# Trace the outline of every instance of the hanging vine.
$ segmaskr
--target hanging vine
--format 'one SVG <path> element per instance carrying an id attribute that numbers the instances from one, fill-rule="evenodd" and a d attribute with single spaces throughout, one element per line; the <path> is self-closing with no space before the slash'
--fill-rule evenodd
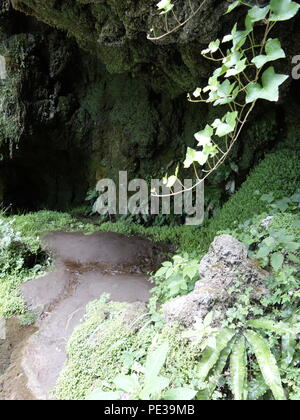
<path id="1" fill-rule="evenodd" d="M 197 148 L 188 148 L 184 164 L 184 168 L 194 167 L 197 183 L 189 189 L 194 188 L 216 170 L 226 160 L 234 145 L 239 139 L 242 131 L 250 115 L 259 99 L 275 102 L 279 100 L 279 88 L 287 79 L 288 75 L 276 73 L 274 66 L 269 64 L 286 57 L 279 39 L 270 36 L 276 24 L 292 19 L 299 11 L 300 5 L 290 0 L 271 0 L 270 4 L 254 5 L 238 0 L 231 3 L 226 13 L 230 13 L 238 7 L 244 5 L 248 7 L 243 28 L 239 29 L 236 22 L 230 33 L 212 42 L 200 53 L 207 59 L 215 63 L 217 67 L 209 78 L 207 86 L 203 87 L 197 87 L 193 93 L 188 95 L 189 102 L 212 104 L 214 106 L 227 106 L 227 111 L 194 135 L 197 142 Z M 163 0 L 156 5 L 164 16 L 174 12 L 174 6 L 170 0 Z M 165 182 L 170 189 L 178 180 L 178 167 L 175 174 L 166 178 Z M 154 38 L 148 38 L 157 40 L 170 34 L 174 28 L 164 34 Z M 201 176 L 198 175 L 197 164 L 201 169 Z M 180 194 L 181 190 L 172 194 Z M 193 13 L 189 19 L 193 18 Z"/>

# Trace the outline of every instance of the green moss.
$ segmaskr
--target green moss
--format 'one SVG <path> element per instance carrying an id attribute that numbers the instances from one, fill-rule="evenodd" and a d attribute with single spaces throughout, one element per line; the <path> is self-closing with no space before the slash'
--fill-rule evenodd
<path id="1" fill-rule="evenodd" d="M 34 43 L 33 39 L 30 35 L 22 34 L 11 36 L 6 43 L 2 42 L 0 45 L 0 52 L 5 58 L 8 75 L 6 79 L 0 81 L 0 147 L 2 142 L 9 142 L 12 150 L 12 145 L 18 142 L 24 129 L 24 106 L 21 100 L 22 78 L 26 59 L 29 51 Z"/>
<path id="2" fill-rule="evenodd" d="M 0 316 L 7 318 L 14 315 L 18 315 L 25 314 L 26 310 L 25 302 L 20 295 L 19 287 L 24 281 L 29 279 L 24 272 L 22 276 L 19 272 L 14 274 L 6 275 L 0 277 Z"/>
<path id="3" fill-rule="evenodd" d="M 24 314 L 26 310 L 25 304 L 20 295 L 20 285 L 24 282 L 34 278 L 42 276 L 45 270 L 49 265 L 49 261 L 41 248 L 40 235 L 52 230 L 79 231 L 85 229 L 90 233 L 96 228 L 90 224 L 84 224 L 76 220 L 70 214 L 47 211 L 40 211 L 40 212 L 23 215 L 8 217 L 0 214 L 0 256 L 0 315 L 7 317 L 14 315 Z M 1 246 L 1 239 L 4 237 L 12 243 L 8 246 Z M 8 221 L 13 224 L 7 225 Z"/>
<path id="4" fill-rule="evenodd" d="M 60 230 L 71 231 L 78 231 L 86 229 L 88 231 L 93 230 L 94 226 L 90 224 L 85 224 L 77 220 L 69 214 L 67 213 L 43 210 L 38 212 L 19 215 L 9 217 L 8 220 L 13 220 L 13 224 L 14 230 L 20 232 L 23 241 L 28 244 L 33 251 L 40 246 L 40 236 L 50 231 L 56 231 Z"/>
<path id="5" fill-rule="evenodd" d="M 259 190 L 261 194 L 272 192 L 276 199 L 292 195 L 299 185 L 300 177 L 300 155 L 299 151 L 292 152 L 286 148 L 267 155 L 265 159 L 253 170 L 237 192 L 224 205 L 218 214 L 203 228 L 202 235 L 199 241 L 199 247 L 204 250 L 208 247 L 214 236 L 221 230 L 233 228 L 242 222 L 250 218 L 267 210 L 267 203 L 257 199 L 255 192 Z"/>
<path id="6" fill-rule="evenodd" d="M 67 347 L 68 357 L 68 362 L 65 368 L 61 373 L 57 386 L 55 390 L 55 394 L 58 399 L 83 399 L 90 388 L 94 386 L 102 386 L 106 388 L 108 383 L 111 382 L 118 372 L 122 372 L 126 371 L 125 365 L 122 361 L 126 351 L 130 350 L 134 352 L 148 347 L 151 341 L 152 329 L 149 335 L 149 329 L 145 329 L 143 333 L 137 341 L 136 329 L 132 328 L 132 323 L 124 322 L 124 314 L 128 305 L 124 303 L 111 302 L 107 304 L 101 300 L 93 304 L 93 310 L 87 309 L 87 320 L 77 327 L 70 340 Z"/>
<path id="7" fill-rule="evenodd" d="M 181 335 L 180 329 L 176 326 L 165 328 L 159 331 L 146 321 L 139 320 L 137 314 L 130 323 L 124 317 L 128 304 L 114 302 L 106 303 L 101 300 L 93 303 L 93 311 L 88 306 L 85 322 L 76 328 L 68 344 L 68 361 L 60 376 L 55 391 L 56 398 L 66 400 L 84 399 L 87 393 L 96 386 L 107 390 L 114 387 L 112 381 L 119 373 L 126 374 L 144 363 L 147 353 L 155 348 L 161 342 L 168 340 L 170 348 L 166 362 L 161 374 L 170 378 L 170 386 L 181 386 L 191 382 L 196 361 L 200 350 L 190 345 Z"/>

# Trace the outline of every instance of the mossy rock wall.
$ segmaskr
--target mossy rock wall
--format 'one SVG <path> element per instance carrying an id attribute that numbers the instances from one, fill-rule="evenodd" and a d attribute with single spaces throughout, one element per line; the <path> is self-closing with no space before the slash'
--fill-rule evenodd
<path id="1" fill-rule="evenodd" d="M 200 51 L 211 40 L 231 27 L 230 17 L 221 17 L 228 3 L 209 0 L 204 9 L 181 31 L 159 43 L 150 42 L 146 37 L 151 27 L 160 28 L 155 5 L 157 1 L 145 1 L 43 0 L 12 0 L 14 11 L 6 0 L 0 8 L 0 55 L 5 56 L 7 78 L 0 81 L 0 104 L 3 110 L 0 119 L 0 201 L 7 205 L 13 202 L 16 207 L 33 209 L 46 207 L 63 209 L 81 202 L 89 188 L 94 187 L 97 180 L 104 177 L 116 178 L 119 170 L 128 170 L 132 177 L 160 176 L 175 165 L 184 155 L 187 145 L 194 145 L 193 134 L 214 117 L 214 111 L 203 105 L 189 104 L 185 93 L 204 83 L 211 69 L 209 64 L 201 58 Z M 299 82 L 287 84 L 281 103 L 275 106 L 268 104 L 268 111 L 261 105 L 253 116 L 239 146 L 234 150 L 232 157 L 239 166 L 239 174 L 230 173 L 240 184 L 253 165 L 282 138 L 294 138 L 298 136 L 297 116 L 299 112 Z M 293 35 L 292 44 L 290 34 L 299 25 L 299 18 L 281 32 L 289 56 L 285 66 L 296 53 L 297 34 Z M 213 181 L 223 187 L 229 170 L 225 171 Z M 187 3 L 182 1 L 182 17 L 188 14 Z M 198 2 L 193 0 L 192 5 L 197 6 Z"/>

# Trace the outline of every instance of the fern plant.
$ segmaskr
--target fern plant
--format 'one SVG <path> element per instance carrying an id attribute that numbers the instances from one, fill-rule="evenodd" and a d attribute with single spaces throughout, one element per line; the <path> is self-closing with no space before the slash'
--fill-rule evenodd
<path id="1" fill-rule="evenodd" d="M 255 357 L 262 379 L 260 382 L 260 394 L 262 395 L 269 389 L 272 393 L 275 400 L 285 400 L 286 397 L 282 382 L 280 371 L 280 366 L 271 350 L 269 343 L 259 331 L 275 333 L 281 337 L 282 345 L 282 358 L 286 368 L 292 364 L 293 358 L 289 356 L 296 343 L 296 337 L 300 332 L 300 324 L 298 319 L 294 317 L 293 323 L 277 323 L 267 318 L 263 318 L 247 321 L 244 329 L 236 328 L 225 328 L 220 330 L 213 343 L 209 344 L 204 351 L 198 366 L 198 373 L 197 377 L 199 381 L 200 390 L 197 396 L 198 399 L 210 400 L 216 388 L 225 368 L 229 363 L 230 378 L 229 382 L 231 390 L 235 400 L 245 400 L 248 398 L 249 380 L 257 382 L 259 378 L 253 378 L 253 373 L 249 370 L 250 362 Z"/>

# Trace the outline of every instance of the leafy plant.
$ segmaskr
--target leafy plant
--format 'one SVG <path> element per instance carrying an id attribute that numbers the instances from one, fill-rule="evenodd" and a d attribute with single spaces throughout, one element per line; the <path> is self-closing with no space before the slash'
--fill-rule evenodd
<path id="1" fill-rule="evenodd" d="M 161 303 L 180 295 L 184 295 L 192 291 L 196 282 L 199 278 L 198 270 L 199 264 L 199 259 L 195 258 L 186 253 L 182 255 L 177 255 L 173 256 L 172 261 L 168 261 L 163 263 L 161 268 L 151 277 L 151 281 L 156 284 L 152 291 L 154 295 Z"/>
<path id="2" fill-rule="evenodd" d="M 237 22 L 229 33 L 220 39 L 210 42 L 207 48 L 202 51 L 202 55 L 214 63 L 220 65 L 213 72 L 206 87 L 202 88 L 198 87 L 188 99 L 192 102 L 200 102 L 217 106 L 227 106 L 229 110 L 194 135 L 197 142 L 198 149 L 188 147 L 184 164 L 185 169 L 198 164 L 203 170 L 203 176 L 199 177 L 196 170 L 194 171 L 199 184 L 218 168 L 226 160 L 234 145 L 238 140 L 245 125 L 258 100 L 262 99 L 268 101 L 277 102 L 279 98 L 279 88 L 289 76 L 282 74 L 278 74 L 270 63 L 286 57 L 279 39 L 270 37 L 270 33 L 278 22 L 286 21 L 292 18 L 298 13 L 300 5 L 290 0 L 271 0 L 269 4 L 263 7 L 249 4 L 239 0 L 230 5 L 226 13 L 230 13 L 237 7 L 243 4 L 249 7 L 244 22 L 244 28 L 239 30 Z M 170 12 L 174 13 L 172 3 L 168 2 L 159 2 L 159 8 L 163 9 L 164 15 Z M 167 180 L 167 185 L 172 178 L 172 185 L 176 180 L 176 174 Z M 155 37 L 156 41 L 162 37 Z M 173 31 L 168 31 L 166 35 Z"/>
<path id="3" fill-rule="evenodd" d="M 210 399 L 218 384 L 218 382 L 227 363 L 229 362 L 230 379 L 229 385 L 235 400 L 242 400 L 247 399 L 248 389 L 248 378 L 252 383 L 255 379 L 249 368 L 248 360 L 251 361 L 255 358 L 258 364 L 260 373 L 266 386 L 264 393 L 270 388 L 275 399 L 280 400 L 286 399 L 281 377 L 279 365 L 266 339 L 257 330 L 271 331 L 276 333 L 283 337 L 287 336 L 294 339 L 300 331 L 300 327 L 299 323 L 291 324 L 281 323 L 277 323 L 265 318 L 262 318 L 248 321 L 244 329 L 222 328 L 216 337 L 214 346 L 210 343 L 204 351 L 198 366 L 198 378 L 200 385 L 200 390 L 198 394 L 198 399 Z"/>
<path id="4" fill-rule="evenodd" d="M 149 400 L 153 399 L 174 400 L 189 400 L 194 398 L 196 394 L 196 391 L 190 388 L 171 388 L 166 390 L 170 383 L 169 378 L 158 375 L 165 363 L 169 347 L 168 343 L 166 342 L 159 346 L 156 350 L 148 354 L 143 370 L 143 375 L 138 376 L 137 372 L 130 375 L 118 375 L 114 380 L 114 385 L 117 391 L 103 391 L 100 389 L 96 389 L 88 395 L 86 399 L 91 400 L 117 400 L 128 399 Z"/>

